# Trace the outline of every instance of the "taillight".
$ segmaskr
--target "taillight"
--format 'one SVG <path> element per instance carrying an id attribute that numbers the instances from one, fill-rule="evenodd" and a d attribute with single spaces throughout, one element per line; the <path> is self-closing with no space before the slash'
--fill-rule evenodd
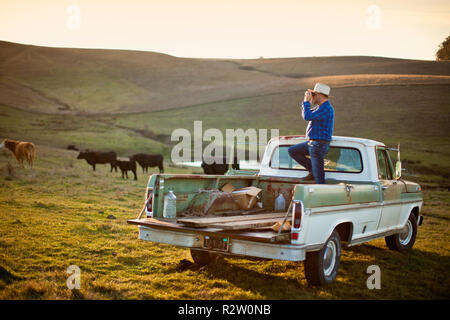
<path id="1" fill-rule="evenodd" d="M 295 229 L 299 229 L 301 225 L 301 221 L 302 217 L 303 206 L 301 201 L 298 201 L 294 203 L 293 222 L 292 224 Z"/>
<path id="2" fill-rule="evenodd" d="M 146 213 L 147 217 L 152 217 L 153 215 L 152 209 L 153 195 L 153 189 L 149 188 L 147 189 L 146 200 Z"/>
<path id="3" fill-rule="evenodd" d="M 293 207 L 291 235 L 291 243 L 296 244 L 300 243 L 299 242 L 299 236 L 301 225 L 303 213 L 303 203 L 300 201 L 294 201 Z"/>

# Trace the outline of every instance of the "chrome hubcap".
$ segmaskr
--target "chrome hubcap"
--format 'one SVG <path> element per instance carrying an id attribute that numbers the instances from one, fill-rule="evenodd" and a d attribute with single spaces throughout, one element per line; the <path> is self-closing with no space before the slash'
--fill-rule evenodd
<path id="1" fill-rule="evenodd" d="M 329 241 L 326 246 L 324 253 L 323 259 L 324 261 L 323 265 L 325 277 L 331 275 L 336 263 L 337 247 L 334 241 Z"/>
<path id="2" fill-rule="evenodd" d="M 410 220 L 408 220 L 406 224 L 405 229 L 400 235 L 399 233 L 399 240 L 400 244 L 405 245 L 407 245 L 410 241 L 412 236 L 413 230 L 412 224 Z"/>

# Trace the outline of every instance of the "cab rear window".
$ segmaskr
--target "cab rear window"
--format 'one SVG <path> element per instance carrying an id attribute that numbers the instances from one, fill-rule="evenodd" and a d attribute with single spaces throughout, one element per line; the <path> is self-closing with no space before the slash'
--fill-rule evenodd
<path id="1" fill-rule="evenodd" d="M 358 173 L 362 172 L 363 168 L 360 151 L 354 148 L 340 147 L 330 147 L 330 149 L 324 160 L 324 170 L 328 172 L 335 172 Z M 272 154 L 270 163 L 270 167 L 276 169 L 301 170 L 307 170 L 288 154 L 288 149 L 291 145 L 282 145 L 277 147 Z"/>

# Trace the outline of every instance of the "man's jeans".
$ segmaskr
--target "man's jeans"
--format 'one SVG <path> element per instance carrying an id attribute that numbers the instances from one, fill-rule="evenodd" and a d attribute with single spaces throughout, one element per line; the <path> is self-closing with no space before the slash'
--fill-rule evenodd
<path id="1" fill-rule="evenodd" d="M 292 146 L 288 148 L 288 152 L 291 157 L 313 174 L 316 184 L 325 184 L 324 163 L 324 158 L 328 152 L 330 147 L 329 143 L 326 143 L 318 141 L 309 141 Z M 305 157 L 309 154 L 310 158 Z"/>

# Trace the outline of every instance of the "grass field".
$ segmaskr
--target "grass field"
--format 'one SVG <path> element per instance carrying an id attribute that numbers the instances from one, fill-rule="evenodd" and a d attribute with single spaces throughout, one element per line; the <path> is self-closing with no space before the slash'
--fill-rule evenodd
<path id="1" fill-rule="evenodd" d="M 33 170 L 21 169 L 5 148 L 0 150 L 0 299 L 450 299 L 450 276 L 450 150 L 449 126 L 450 118 L 450 63 L 367 57 L 338 57 L 242 60 L 186 59 L 154 53 L 102 50 L 57 49 L 17 45 L 0 42 L 0 140 L 7 138 L 32 141 L 36 144 L 37 154 Z M 420 228 L 414 249 L 407 254 L 388 250 L 383 239 L 343 250 L 337 282 L 319 289 L 307 285 L 302 263 L 274 261 L 220 259 L 208 266 L 199 268 L 192 263 L 188 250 L 167 245 L 143 242 L 137 239 L 137 228 L 125 222 L 136 216 L 141 207 L 148 177 L 138 170 L 138 180 L 122 180 L 120 173 L 110 173 L 107 165 L 99 165 L 95 174 L 85 160 L 76 160 L 77 152 L 66 150 L 67 145 L 74 144 L 81 149 L 115 150 L 121 158 L 136 152 L 161 153 L 165 156 L 165 173 L 193 173 L 201 170 L 171 166 L 171 132 L 177 128 L 193 129 L 193 120 L 203 120 L 203 131 L 209 128 L 278 129 L 281 135 L 304 134 L 306 124 L 301 118 L 298 104 L 305 88 L 312 87 L 317 78 L 332 84 L 332 103 L 336 112 L 334 135 L 363 137 L 395 145 L 400 141 L 406 178 L 421 184 L 424 191 L 424 224 Z M 370 290 L 366 288 L 367 267 L 374 264 L 381 268 L 381 290 Z M 81 268 L 81 290 L 67 290 L 67 269 L 72 264 Z"/>
<path id="2" fill-rule="evenodd" d="M 449 244 L 449 205 L 448 192 L 436 191 L 425 191 L 424 224 L 420 229 L 414 250 L 408 253 L 389 251 L 381 239 L 366 244 L 343 250 L 341 266 L 335 284 L 321 288 L 307 286 L 302 263 L 271 261 L 221 259 L 209 266 L 200 268 L 193 265 L 188 250 L 166 245 L 137 241 L 137 227 L 125 223 L 127 219 L 135 217 L 141 206 L 146 180 L 141 176 L 138 181 L 122 180 L 119 173 L 110 173 L 107 166 L 100 166 L 94 174 L 84 161 L 75 160 L 76 152 L 42 146 L 38 146 L 36 166 L 32 171 L 19 169 L 4 151 L 0 153 L 1 170 L 0 185 L 3 191 L 0 196 L 1 221 L 0 226 L 0 299 L 7 299 L 387 299 L 448 299 L 450 286 L 448 271 L 450 267 Z M 370 290 L 366 288 L 367 267 L 374 264 L 380 265 L 382 290 Z M 81 289 L 73 292 L 66 287 L 67 269 L 72 264 L 81 268 Z M 8 162 L 12 163 L 14 173 L 8 173 L 5 166 Z M 182 169 L 168 168 L 169 172 L 189 172 Z M 114 215 L 116 219 L 108 219 L 108 215 Z"/>

